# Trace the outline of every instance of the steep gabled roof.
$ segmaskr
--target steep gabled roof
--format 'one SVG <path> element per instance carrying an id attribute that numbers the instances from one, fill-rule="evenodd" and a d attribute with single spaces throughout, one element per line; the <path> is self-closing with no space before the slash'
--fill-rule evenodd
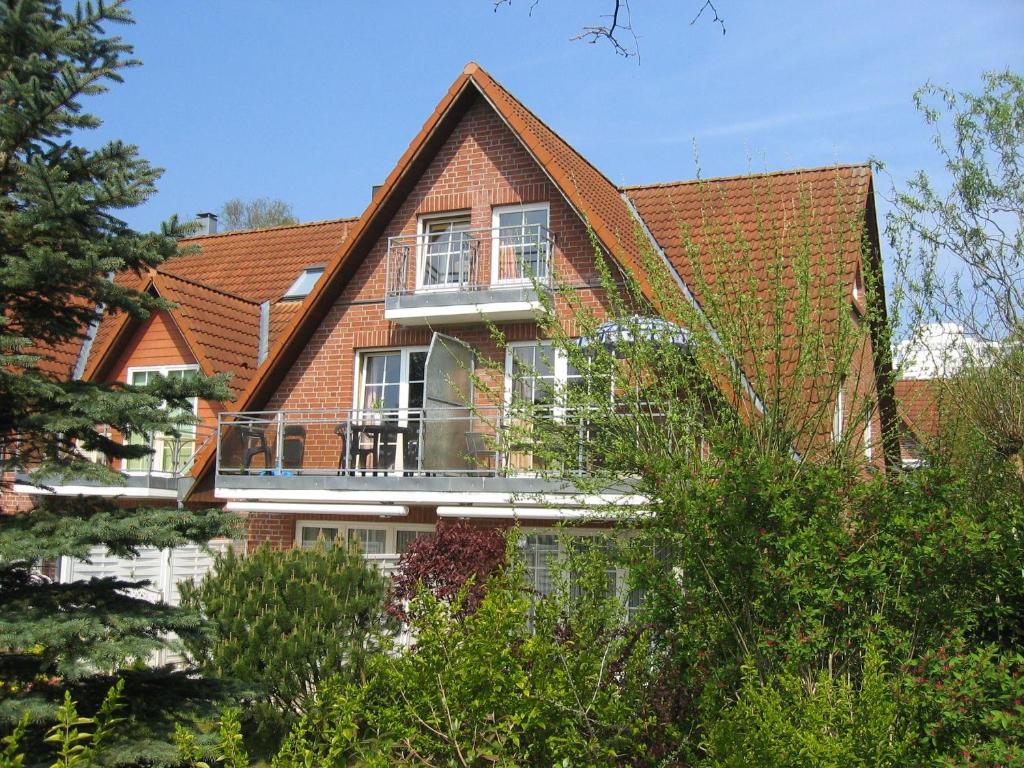
<path id="1" fill-rule="evenodd" d="M 232 406 L 236 410 L 258 408 L 267 401 L 387 223 L 463 115 L 480 98 L 486 100 L 571 206 L 591 228 L 602 248 L 636 279 L 648 298 L 657 301 L 645 271 L 643 250 L 648 244 L 663 252 L 682 281 L 688 285 L 695 273 L 687 268 L 683 243 L 674 235 L 680 210 L 696 225 L 709 222 L 725 227 L 738 212 L 744 222 L 753 222 L 766 212 L 757 208 L 752 190 L 764 184 L 756 176 L 696 183 L 691 182 L 620 189 L 475 63 L 469 63 L 455 81 L 409 145 L 360 218 L 350 226 L 347 238 L 327 265 L 324 275 L 288 326 L 284 329 L 267 362 Z M 849 206 L 860 226 L 843 255 L 842 280 L 859 267 L 864 221 L 871 188 L 870 172 L 865 166 L 844 166 L 822 170 L 769 175 L 783 214 L 771 222 L 769 228 L 784 234 L 795 219 L 784 214 L 788 208 L 799 208 L 808 187 L 811 191 L 812 209 L 830 227 Z M 202 477 L 212 465 L 212 448 L 196 462 L 196 475 Z M 750 268 L 750 276 L 764 271 L 756 260 L 748 264 L 733 264 L 734 272 Z M 823 206 L 824 192 L 831 191 L 840 202 Z M 757 402 L 757 394 L 749 387 L 740 397 Z"/>
<path id="2" fill-rule="evenodd" d="M 157 273 L 154 278 L 154 286 L 160 296 L 178 305 L 170 314 L 206 374 L 230 373 L 234 376 L 229 384 L 235 393 L 243 391 L 256 370 L 259 340 L 260 307 L 257 302 L 173 275 Z"/>
<path id="3" fill-rule="evenodd" d="M 658 246 L 712 322 L 731 311 L 757 312 L 764 339 L 781 338 L 780 360 L 765 356 L 755 360 L 753 352 L 739 362 L 756 386 L 767 379 L 779 381 L 783 387 L 799 386 L 804 404 L 813 409 L 825 396 L 826 370 L 818 380 L 802 374 L 800 382 L 794 380 L 807 339 L 800 336 L 796 318 L 810 307 L 821 356 L 840 343 L 840 312 L 852 311 L 853 294 L 839 295 L 852 287 L 864 255 L 865 228 L 871 195 L 871 171 L 867 165 L 849 165 L 632 187 L 624 189 Z M 809 286 L 809 296 L 798 296 L 797 285 Z M 802 253 L 811 257 L 803 263 L 797 255 Z M 804 266 L 810 274 L 798 275 Z"/>

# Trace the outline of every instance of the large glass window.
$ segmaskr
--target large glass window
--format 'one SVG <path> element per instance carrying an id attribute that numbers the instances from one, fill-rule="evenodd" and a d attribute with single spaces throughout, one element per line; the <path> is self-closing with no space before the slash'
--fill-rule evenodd
<path id="1" fill-rule="evenodd" d="M 360 383 L 357 406 L 358 410 L 349 427 L 354 448 L 349 453 L 359 468 L 392 469 L 416 469 L 419 459 L 419 442 L 424 394 L 426 349 L 406 349 L 378 352 L 365 352 L 360 355 Z"/>
<path id="2" fill-rule="evenodd" d="M 379 555 L 387 553 L 387 531 L 384 529 L 370 528 L 349 528 L 349 542 L 352 543 L 358 542 L 362 552 L 367 555 Z"/>
<path id="3" fill-rule="evenodd" d="M 548 276 L 548 206 L 526 206 L 495 209 L 494 224 L 497 230 L 497 270 L 498 282 L 543 279 Z"/>
<path id="4" fill-rule="evenodd" d="M 422 222 L 421 286 L 426 288 L 453 287 L 470 283 L 472 262 L 469 233 L 470 221 L 468 217 L 458 217 L 443 219 L 427 219 Z"/>
<path id="5" fill-rule="evenodd" d="M 157 432 L 152 434 L 134 433 L 127 437 L 127 443 L 131 445 L 149 445 L 153 450 L 153 454 L 125 461 L 125 469 L 129 472 L 144 472 L 179 473 L 184 471 L 195 452 L 196 426 L 191 420 L 197 412 L 198 401 L 193 397 L 190 411 L 178 411 L 182 418 L 178 436 Z M 194 367 L 156 367 L 141 369 L 130 369 L 128 375 L 128 383 L 134 386 L 146 386 L 158 375 L 162 375 L 169 379 L 192 379 L 198 376 L 198 369 Z"/>
<path id="6" fill-rule="evenodd" d="M 525 344 L 514 344 L 509 347 L 506 363 L 506 373 L 510 395 L 513 403 L 533 405 L 555 405 L 556 395 L 563 387 L 582 381 L 581 373 L 567 360 L 563 354 L 553 349 L 550 344 L 537 342 Z"/>

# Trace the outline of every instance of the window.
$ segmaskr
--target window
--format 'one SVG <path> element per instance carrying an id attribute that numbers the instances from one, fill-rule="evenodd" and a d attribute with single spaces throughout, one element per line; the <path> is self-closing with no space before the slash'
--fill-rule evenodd
<path id="1" fill-rule="evenodd" d="M 433 535 L 433 530 L 410 530 L 400 529 L 396 531 L 396 544 L 395 548 L 398 554 L 404 554 L 408 549 L 411 543 L 416 540 L 422 538 L 427 538 Z"/>
<path id="2" fill-rule="evenodd" d="M 527 582 L 537 594 L 550 595 L 555 590 L 555 572 L 559 562 L 567 558 L 569 549 L 581 551 L 588 547 L 605 546 L 610 553 L 611 547 L 610 542 L 595 534 L 582 532 L 565 534 L 534 532 L 525 533 L 520 539 L 519 548 L 525 562 Z M 643 598 L 642 590 L 629 588 L 628 571 L 623 568 L 609 567 L 606 572 L 606 583 L 607 595 L 619 597 L 631 618 L 639 609 Z M 569 585 L 572 595 L 579 595 L 579 587 L 573 574 L 568 573 Z"/>
<path id="3" fill-rule="evenodd" d="M 282 299 L 300 299 L 306 297 L 312 290 L 324 271 L 324 267 L 311 267 L 304 270 L 296 279 L 291 286 L 286 292 Z"/>
<path id="4" fill-rule="evenodd" d="M 420 426 L 424 397 L 426 350 L 420 348 L 372 352 L 364 352 L 359 355 L 359 374 L 356 400 L 358 412 L 353 419 L 353 429 L 366 424 L 393 424 L 402 428 L 403 432 L 380 433 L 375 442 L 368 436 L 353 436 L 361 441 L 358 449 L 374 451 L 373 466 L 384 469 L 398 469 L 415 466 L 418 460 Z"/>
<path id="5" fill-rule="evenodd" d="M 328 547 L 333 546 L 336 541 L 340 539 L 341 531 L 340 527 L 334 526 L 302 525 L 299 531 L 299 545 L 306 549 L 313 548 L 322 537 L 324 544 Z"/>
<path id="6" fill-rule="evenodd" d="M 363 554 L 379 559 L 392 555 L 396 558 L 407 550 L 410 543 L 417 538 L 433 536 L 433 526 L 425 524 L 380 524 L 370 525 L 356 521 L 303 521 L 296 524 L 296 544 L 303 548 L 312 548 L 322 536 L 327 547 L 342 541 L 352 544 L 357 542 Z"/>
<path id="7" fill-rule="evenodd" d="M 131 445 L 149 445 L 153 450 L 153 454 L 125 461 L 126 472 L 145 472 L 182 473 L 195 451 L 196 424 L 192 423 L 182 423 L 178 429 L 179 433 L 178 437 L 158 432 L 151 435 L 136 433 L 127 436 L 127 443 Z M 162 375 L 169 379 L 192 379 L 198 375 L 198 366 L 165 366 L 149 368 L 129 368 L 127 377 L 128 383 L 134 386 L 146 386 L 158 375 Z M 191 411 L 187 413 L 182 412 L 182 416 L 194 417 L 197 411 L 198 400 L 194 397 L 191 402 Z"/>
<path id="8" fill-rule="evenodd" d="M 350 545 L 358 542 L 360 548 L 363 553 L 367 555 L 379 555 L 387 553 L 387 531 L 383 529 L 373 528 L 349 528 L 348 533 L 348 538 Z"/>
<path id="9" fill-rule="evenodd" d="M 839 444 L 843 438 L 843 433 L 845 426 L 844 401 L 844 393 L 841 386 L 837 395 L 833 419 L 832 432 L 833 442 Z"/>
<path id="10" fill-rule="evenodd" d="M 546 279 L 548 275 L 549 261 L 548 205 L 520 206 L 496 208 L 493 215 L 493 226 L 496 231 L 494 259 L 492 265 L 492 274 L 497 276 L 492 282 L 514 282 Z"/>
<path id="11" fill-rule="evenodd" d="M 510 401 L 515 404 L 554 405 L 556 393 L 565 386 L 583 381 L 580 372 L 568 362 L 563 353 L 553 349 L 551 345 L 541 342 L 509 344 L 506 359 L 506 388 Z"/>
<path id="12" fill-rule="evenodd" d="M 420 255 L 421 270 L 419 275 L 421 288 L 453 288 L 466 285 L 473 282 L 472 267 L 471 241 L 469 233 L 470 221 L 468 216 L 422 219 L 420 223 L 422 251 Z"/>

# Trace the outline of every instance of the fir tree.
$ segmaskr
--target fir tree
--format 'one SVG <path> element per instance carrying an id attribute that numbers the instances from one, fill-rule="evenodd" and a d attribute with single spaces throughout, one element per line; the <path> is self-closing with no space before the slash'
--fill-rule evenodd
<path id="1" fill-rule="evenodd" d="M 123 0 L 65 9 L 59 0 L 0 0 L 0 417 L 2 488 L 8 493 L 15 471 L 31 471 L 33 480 L 80 477 L 117 485 L 121 477 L 103 465 L 89 462 L 82 453 L 97 450 L 111 460 L 146 455 L 149 446 L 125 445 L 106 437 L 99 425 L 109 425 L 118 433 L 175 433 L 192 397 L 222 399 L 228 394 L 222 379 L 158 380 L 142 388 L 77 379 L 54 364 L 61 351 L 76 347 L 99 311 L 144 317 L 165 304 L 110 279 L 112 273 L 143 273 L 176 252 L 177 223 L 171 220 L 160 233 L 137 234 L 116 213 L 143 203 L 154 191 L 160 171 L 138 156 L 136 147 L 116 140 L 91 150 L 79 143 L 85 131 L 98 127 L 99 119 L 83 110 L 81 102 L 120 81 L 124 70 L 138 65 L 130 46 L 107 28 L 132 22 Z M 170 670 L 137 671 L 172 635 L 187 636 L 200 628 L 196 614 L 139 600 L 127 591 L 135 584 L 108 579 L 57 585 L 35 576 L 37 564 L 63 556 L 84 557 L 98 544 L 121 556 L 134 556 L 142 546 L 170 547 L 207 540 L 230 530 L 231 517 L 214 510 L 126 508 L 106 499 L 51 497 L 28 513 L 0 517 L 0 681 L 0 720 L 9 722 L 28 709 L 38 719 L 54 712 L 48 704 L 68 687 L 103 690 L 129 666 L 167 695 L 166 707 L 175 704 L 171 691 L 186 680 L 179 672 L 172 686 L 153 681 Z M 155 706 L 153 700 L 132 707 L 132 696 L 143 688 L 128 683 L 124 692 L 131 711 Z"/>

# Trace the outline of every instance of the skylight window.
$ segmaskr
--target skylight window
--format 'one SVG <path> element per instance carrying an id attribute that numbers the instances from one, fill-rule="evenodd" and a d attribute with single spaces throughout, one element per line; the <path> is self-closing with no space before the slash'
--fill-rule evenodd
<path id="1" fill-rule="evenodd" d="M 303 298 L 309 294 L 324 271 L 324 267 L 312 267 L 304 270 L 297 278 L 282 298 L 286 299 L 299 299 Z"/>

